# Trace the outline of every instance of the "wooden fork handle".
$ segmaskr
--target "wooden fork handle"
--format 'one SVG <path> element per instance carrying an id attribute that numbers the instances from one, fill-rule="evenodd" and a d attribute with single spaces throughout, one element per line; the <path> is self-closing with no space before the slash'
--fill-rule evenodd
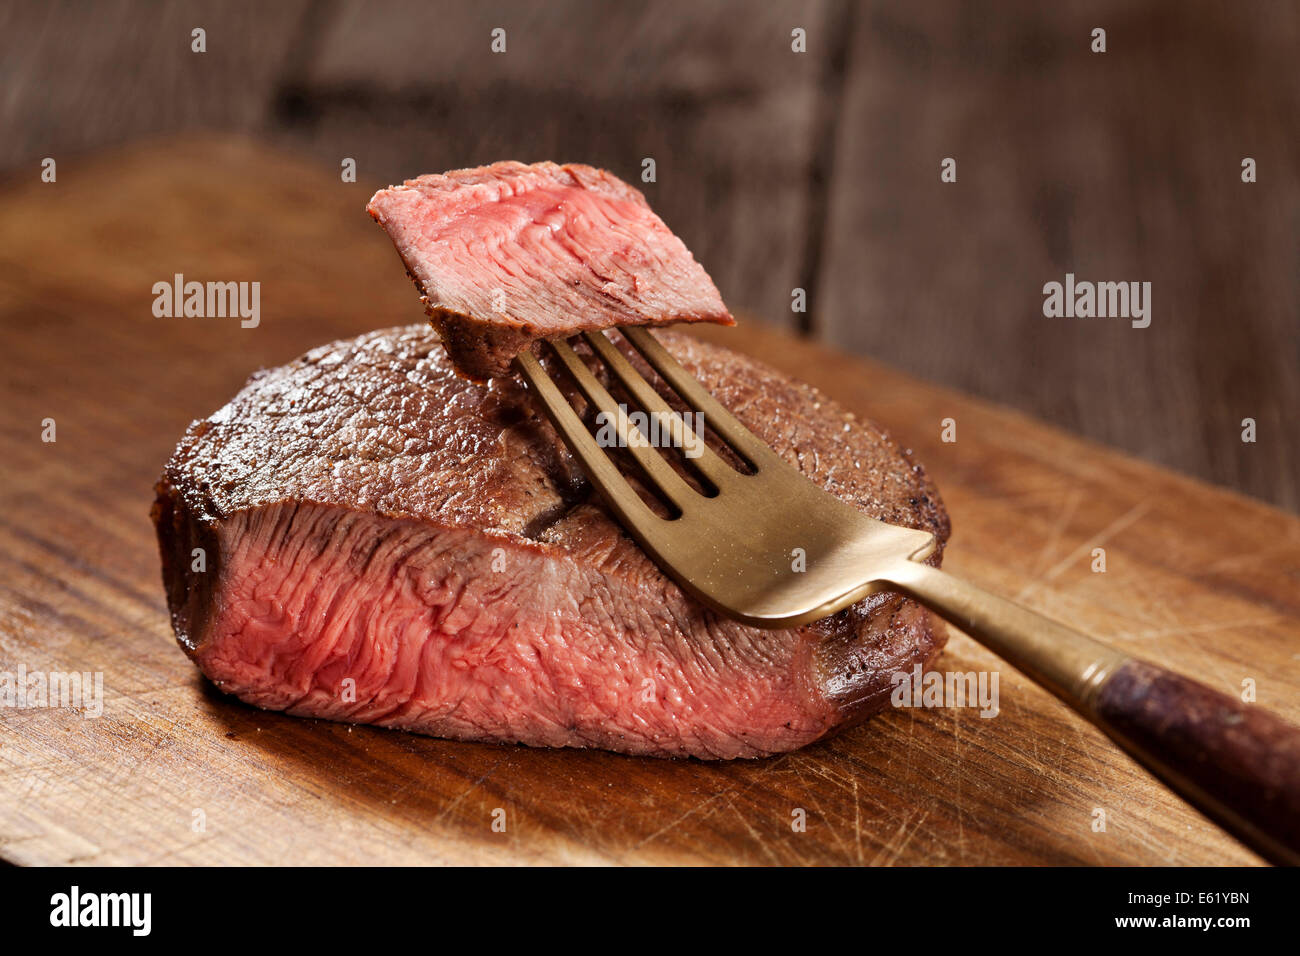
<path id="1" fill-rule="evenodd" d="M 1119 744 L 1129 754 L 1206 815 L 1272 862 L 1300 866 L 1300 729 L 1270 713 L 1153 664 L 1123 654 L 1050 619 L 921 563 L 906 561 L 887 580 L 957 626 L 1065 701 Z"/>
<path id="2" fill-rule="evenodd" d="M 1131 659 L 1102 685 L 1094 702 L 1095 723 L 1147 768 L 1217 822 L 1273 862 L 1300 865 L 1300 729 L 1268 712 L 1148 662 Z"/>

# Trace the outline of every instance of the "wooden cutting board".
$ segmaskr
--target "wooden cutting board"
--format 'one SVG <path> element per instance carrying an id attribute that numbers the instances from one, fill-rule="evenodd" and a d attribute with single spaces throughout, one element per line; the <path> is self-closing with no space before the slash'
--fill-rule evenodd
<path id="1" fill-rule="evenodd" d="M 456 743 L 259 712 L 213 691 L 175 645 L 167 619 L 149 510 L 152 480 L 187 423 L 221 405 L 255 368 L 281 363 L 323 341 L 423 318 L 391 244 L 363 212 L 373 184 L 344 184 L 332 172 L 237 141 L 195 139 L 142 145 L 107 157 L 64 158 L 52 185 L 31 174 L 4 185 L 0 206 L 0 284 L 4 353 L 0 435 L 0 670 L 103 672 L 103 716 L 62 709 L 0 709 L 0 858 L 17 863 L 940 863 L 1256 863 L 1259 859 L 1200 818 L 1087 725 L 963 636 L 954 632 L 940 669 L 999 672 L 1000 713 L 983 719 L 975 709 L 895 709 L 831 741 L 763 762 L 702 763 Z M 1252 681 L 1260 705 L 1300 719 L 1300 519 L 1072 438 L 1018 415 L 752 325 L 701 333 L 809 380 L 910 443 L 940 486 L 955 524 L 947 568 L 1231 694 Z M 261 282 L 261 325 L 244 330 L 235 319 L 155 318 L 153 283 L 186 279 Z M 956 442 L 941 441 L 943 420 L 956 422 Z M 55 442 L 42 441 L 43 420 L 55 420 Z M 1093 571 L 1096 548 L 1105 549 L 1105 572 Z"/>

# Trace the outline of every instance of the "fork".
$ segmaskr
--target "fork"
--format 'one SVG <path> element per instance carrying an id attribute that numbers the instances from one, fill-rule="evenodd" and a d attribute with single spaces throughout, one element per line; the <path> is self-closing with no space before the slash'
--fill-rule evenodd
<path id="1" fill-rule="evenodd" d="M 877 591 L 902 592 L 939 614 L 1076 710 L 1185 799 L 1267 859 L 1288 865 L 1300 864 L 1300 729 L 1275 716 L 1151 663 L 1136 659 L 1048 618 L 923 563 L 937 546 L 933 534 L 875 520 L 820 488 L 750 432 L 644 328 L 620 327 L 617 331 L 672 390 L 749 467 L 740 471 L 703 442 L 603 331 L 548 343 L 592 410 L 603 414 L 665 508 L 653 509 L 635 489 L 531 351 L 522 352 L 514 361 L 565 443 L 624 528 L 682 589 L 720 614 L 759 628 L 793 628 L 836 612 Z M 687 460 L 696 482 L 688 482 L 645 437 L 571 344 L 579 340 L 675 445 L 700 452 Z"/>

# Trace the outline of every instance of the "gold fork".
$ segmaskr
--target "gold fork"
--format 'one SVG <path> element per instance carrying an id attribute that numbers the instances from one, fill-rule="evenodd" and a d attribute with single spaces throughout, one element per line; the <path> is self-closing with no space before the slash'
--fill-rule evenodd
<path id="1" fill-rule="evenodd" d="M 567 445 L 626 530 L 684 590 L 720 613 L 760 628 L 792 628 L 836 612 L 879 590 L 902 591 L 935 611 L 1067 703 L 1198 808 L 1271 861 L 1300 863 L 1300 730 L 1270 714 L 1159 667 L 1131 657 L 1052 620 L 922 563 L 937 545 L 931 534 L 874 520 L 814 484 L 753 435 L 644 329 L 630 327 L 617 330 L 646 362 L 750 468 L 745 474 L 708 448 L 604 332 L 581 335 L 610 374 L 677 447 L 693 447 L 700 455 L 689 460 L 703 491 L 684 479 L 648 441 L 569 342 L 552 340 L 551 347 L 593 409 L 604 414 L 656 493 L 672 507 L 666 516 L 651 508 L 629 483 L 531 351 L 515 361 Z"/>

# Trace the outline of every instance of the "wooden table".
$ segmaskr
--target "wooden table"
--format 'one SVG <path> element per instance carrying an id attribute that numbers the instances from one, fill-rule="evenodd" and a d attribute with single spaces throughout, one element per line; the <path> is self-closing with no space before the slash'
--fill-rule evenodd
<path id="1" fill-rule="evenodd" d="M 1185 3 L 1178 0 L 926 0 L 665 0 L 640 4 L 589 0 L 277 0 L 173 0 L 165 4 L 0 4 L 0 174 L 35 178 L 46 156 L 71 176 L 88 153 L 150 135 L 215 129 L 298 150 L 335 171 L 350 156 L 365 179 L 385 181 L 508 158 L 585 161 L 637 182 L 656 210 L 707 266 L 729 305 L 928 380 L 1011 406 L 1067 430 L 1300 513 L 1300 273 L 1295 264 L 1300 241 L 1300 85 L 1294 81 L 1300 4 Z M 1138 331 L 1122 320 L 1046 319 L 1041 288 L 1069 272 L 1086 281 L 1151 281 L 1152 326 Z M 1258 421 L 1258 443 L 1244 450 L 1237 439 L 1243 417 Z M 1257 160 L 1257 183 L 1241 182 L 1242 158 Z M 508 31 L 508 53 L 491 52 L 491 32 Z M 940 182 L 942 159 L 957 161 L 957 182 Z M 192 53 L 191 30 L 207 30 L 206 53 Z M 1092 52 L 1092 30 L 1107 30 L 1107 53 Z M 806 53 L 791 51 L 791 29 L 806 30 Z M 640 182 L 644 158 L 656 160 L 655 182 Z M 793 289 L 807 292 L 807 312 L 792 312 Z"/>
<path id="2" fill-rule="evenodd" d="M 166 615 L 149 510 L 152 480 L 187 423 L 221 405 L 254 369 L 282 362 L 325 340 L 421 319 L 420 306 L 387 240 L 362 211 L 371 185 L 344 183 L 331 171 L 223 138 L 149 144 L 61 168 L 57 184 L 11 183 L 0 200 L 0 291 L 5 353 L 0 426 L 0 671 L 102 671 L 106 695 L 101 718 L 62 709 L 0 709 L 0 858 L 17 863 L 1255 863 L 1257 858 L 1201 819 L 1087 725 L 956 632 L 939 664 L 943 670 L 1000 670 L 1001 714 L 989 720 L 969 709 L 893 710 L 834 740 L 765 762 L 648 761 L 603 753 L 462 744 L 259 712 L 214 692 L 175 645 Z M 1022 416 L 750 324 L 702 333 L 814 381 L 835 398 L 888 426 L 914 448 L 941 487 L 955 526 L 947 567 L 1232 694 L 1253 680 L 1260 704 L 1296 720 L 1300 707 L 1300 519 L 1075 439 Z M 155 319 L 152 286 L 179 272 L 192 279 L 261 281 L 262 324 L 243 330 L 236 319 Z M 957 442 L 939 440 L 944 418 L 956 420 Z M 807 832 L 792 831 L 793 810 L 806 810 Z M 1105 549 L 1106 572 L 1092 571 L 1094 548 Z M 53 418 L 57 441 L 42 442 L 43 420 Z M 505 810 L 506 832 L 491 829 L 495 809 Z"/>

